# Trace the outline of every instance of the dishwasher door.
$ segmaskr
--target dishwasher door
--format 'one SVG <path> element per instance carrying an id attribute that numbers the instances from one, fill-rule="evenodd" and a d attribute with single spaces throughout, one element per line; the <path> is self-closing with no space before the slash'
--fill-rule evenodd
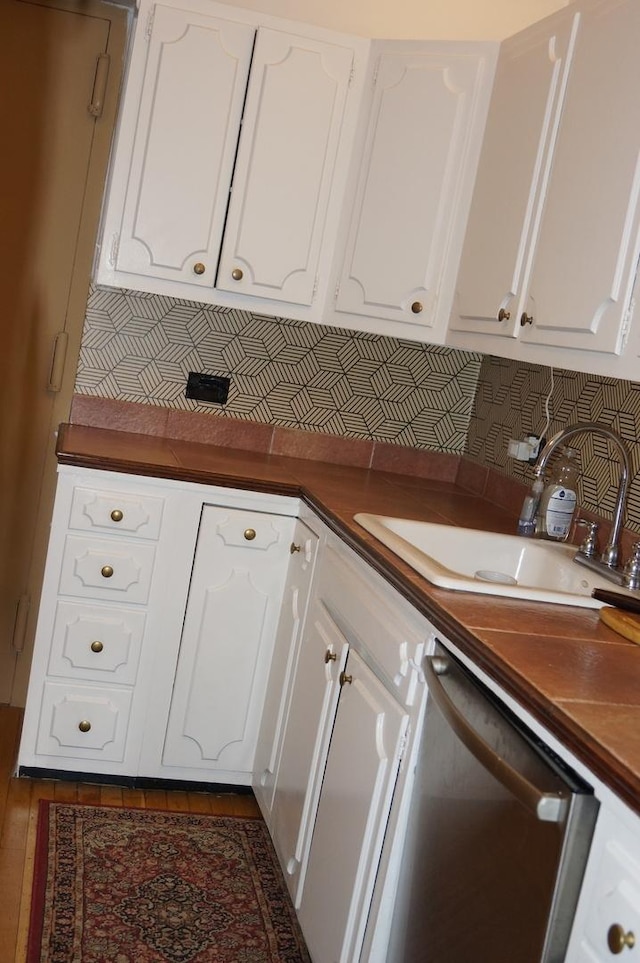
<path id="1" fill-rule="evenodd" d="M 567 769 L 439 644 L 435 654 L 424 662 L 430 693 L 387 959 L 389 963 L 563 963 L 598 807 L 591 789 Z"/>

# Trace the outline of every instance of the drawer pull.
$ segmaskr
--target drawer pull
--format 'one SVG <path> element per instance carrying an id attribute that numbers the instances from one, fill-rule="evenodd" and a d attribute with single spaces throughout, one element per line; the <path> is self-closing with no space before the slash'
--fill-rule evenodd
<path id="1" fill-rule="evenodd" d="M 353 681 L 353 676 L 346 674 L 344 671 L 340 673 L 339 679 L 339 683 L 341 687 L 347 684 L 351 685 Z"/>
<path id="2" fill-rule="evenodd" d="M 609 929 L 607 935 L 607 942 L 610 952 L 615 955 L 622 953 L 625 948 L 632 949 L 635 945 L 635 936 L 632 931 L 626 932 L 620 924 L 612 924 Z"/>
<path id="3" fill-rule="evenodd" d="M 91 723 L 87 720 L 83 720 L 79 723 L 78 728 L 82 733 L 88 733 L 91 729 Z"/>
<path id="4" fill-rule="evenodd" d="M 123 512 L 119 509 L 114 509 L 110 514 L 111 520 L 115 522 L 120 522 L 123 518 Z"/>
<path id="5" fill-rule="evenodd" d="M 290 554 L 293 554 L 292 555 L 301 551 L 301 545 L 296 545 L 293 541 L 290 546 Z"/>
<path id="6" fill-rule="evenodd" d="M 423 310 L 423 304 L 419 301 L 414 301 L 411 305 L 411 309 L 412 313 L 417 314 L 421 313 Z"/>
<path id="7" fill-rule="evenodd" d="M 237 281 L 241 280 L 243 277 L 243 271 L 239 268 L 234 268 L 231 273 L 232 278 Z"/>
<path id="8" fill-rule="evenodd" d="M 109 565 L 104 565 L 101 569 L 101 575 L 106 579 L 111 578 L 114 573 L 113 567 Z"/>
<path id="9" fill-rule="evenodd" d="M 206 269 L 204 264 L 201 262 L 196 262 L 193 266 L 193 271 L 196 275 L 200 276 L 204 274 Z"/>
<path id="10" fill-rule="evenodd" d="M 509 311 L 508 311 L 503 308 L 501 308 L 498 313 L 497 317 L 497 321 L 501 323 L 507 320 L 510 320 L 511 315 Z"/>
<path id="11" fill-rule="evenodd" d="M 324 658 L 325 665 L 332 661 L 337 661 L 337 654 L 330 651 L 330 649 L 327 649 Z"/>
<path id="12" fill-rule="evenodd" d="M 255 529 L 251 528 L 247 528 L 244 532 L 244 538 L 248 541 L 253 541 L 256 537 L 256 533 Z"/>
<path id="13" fill-rule="evenodd" d="M 104 647 L 102 641 L 96 640 L 91 643 L 90 647 L 92 652 L 97 653 L 102 652 Z"/>

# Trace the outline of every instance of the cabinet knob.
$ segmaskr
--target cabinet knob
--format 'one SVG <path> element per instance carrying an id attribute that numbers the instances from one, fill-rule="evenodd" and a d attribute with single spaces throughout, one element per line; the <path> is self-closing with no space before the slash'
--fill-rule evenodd
<path id="1" fill-rule="evenodd" d="M 353 676 L 349 675 L 342 671 L 339 677 L 339 682 L 341 687 L 347 684 L 351 685 L 353 681 Z"/>
<path id="2" fill-rule="evenodd" d="M 520 325 L 523 326 L 528 325 L 532 325 L 534 320 L 533 316 L 529 315 L 525 312 L 523 312 L 520 319 Z"/>
<path id="3" fill-rule="evenodd" d="M 236 268 L 232 270 L 231 275 L 234 280 L 238 281 L 242 279 L 243 277 L 243 273 L 242 269 L 238 268 Z"/>
<path id="4" fill-rule="evenodd" d="M 92 652 L 97 653 L 102 652 L 104 647 L 102 641 L 96 640 L 91 643 L 90 647 Z"/>
<path id="5" fill-rule="evenodd" d="M 325 653 L 324 660 L 325 664 L 337 660 L 337 653 L 332 652 L 328 648 Z"/>
<path id="6" fill-rule="evenodd" d="M 253 541 L 256 537 L 256 533 L 255 529 L 251 528 L 247 528 L 244 532 L 244 538 L 248 541 Z"/>
<path id="7" fill-rule="evenodd" d="M 203 275 L 206 269 L 204 264 L 201 262 L 196 262 L 193 267 L 194 274 L 199 275 Z"/>
<path id="8" fill-rule="evenodd" d="M 412 313 L 417 314 L 421 313 L 423 310 L 423 305 L 420 301 L 416 301 L 411 304 L 411 309 Z"/>
<path id="9" fill-rule="evenodd" d="M 292 555 L 301 551 L 301 546 L 296 544 L 292 542 L 290 546 L 290 554 L 293 554 Z"/>
<path id="10" fill-rule="evenodd" d="M 508 320 L 510 320 L 511 315 L 509 311 L 507 311 L 503 308 L 501 308 L 498 313 L 497 318 L 498 321 L 501 322 Z"/>
<path id="11" fill-rule="evenodd" d="M 609 929 L 607 935 L 607 941 L 608 947 L 611 953 L 616 955 L 622 953 L 625 948 L 632 949 L 635 945 L 635 936 L 632 931 L 626 932 L 620 924 L 612 924 Z"/>
<path id="12" fill-rule="evenodd" d="M 109 565 L 106 565 L 101 568 L 101 575 L 105 578 L 111 578 L 114 573 L 113 567 Z"/>
<path id="13" fill-rule="evenodd" d="M 110 514 L 111 520 L 115 522 L 120 522 L 123 518 L 123 512 L 119 509 L 114 509 Z"/>
<path id="14" fill-rule="evenodd" d="M 91 730 L 91 723 L 87 720 L 83 720 L 79 723 L 78 728 L 81 732 L 86 733 Z"/>

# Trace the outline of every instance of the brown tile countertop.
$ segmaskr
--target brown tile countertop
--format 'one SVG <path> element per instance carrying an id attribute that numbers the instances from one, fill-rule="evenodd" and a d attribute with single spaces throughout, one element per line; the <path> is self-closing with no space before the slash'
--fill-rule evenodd
<path id="1" fill-rule="evenodd" d="M 640 648 L 604 626 L 595 609 L 528 602 L 435 588 L 352 520 L 356 512 L 399 515 L 496 531 L 514 532 L 514 515 L 443 478 L 424 478 L 271 454 L 257 453 L 174 439 L 65 424 L 60 430 L 57 450 L 60 463 L 297 496 L 302 497 L 349 544 L 420 610 L 442 632 L 549 730 L 607 786 L 640 814 Z"/>

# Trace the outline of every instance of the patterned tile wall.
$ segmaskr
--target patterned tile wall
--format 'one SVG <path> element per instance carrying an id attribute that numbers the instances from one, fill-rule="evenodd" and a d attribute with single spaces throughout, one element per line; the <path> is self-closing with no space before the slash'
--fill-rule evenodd
<path id="1" fill-rule="evenodd" d="M 389 442 L 414 448 L 451 452 L 464 452 L 480 366 L 480 355 L 302 322 L 297 322 L 136 292 L 92 289 L 89 297 L 76 385 L 77 393 L 231 417 L 349 437 Z M 229 399 L 225 406 L 213 406 L 186 399 L 184 393 L 189 370 L 231 377 Z"/>
<path id="2" fill-rule="evenodd" d="M 631 457 L 633 481 L 629 501 L 627 527 L 640 533 L 640 384 L 632 382 L 513 362 L 493 357 L 484 357 L 482 364 L 469 432 L 467 451 L 475 460 L 527 482 L 533 478 L 531 466 L 508 457 L 507 449 L 509 438 L 519 439 L 530 433 L 541 434 L 546 422 L 545 402 L 553 388 L 549 401 L 550 424 L 546 432 L 546 437 L 571 424 L 588 421 L 600 423 L 618 432 L 627 443 Z M 579 503 L 587 509 L 608 517 L 612 514 L 619 477 L 617 456 L 604 438 L 588 433 L 572 441 L 572 446 L 580 449 L 581 471 Z"/>

